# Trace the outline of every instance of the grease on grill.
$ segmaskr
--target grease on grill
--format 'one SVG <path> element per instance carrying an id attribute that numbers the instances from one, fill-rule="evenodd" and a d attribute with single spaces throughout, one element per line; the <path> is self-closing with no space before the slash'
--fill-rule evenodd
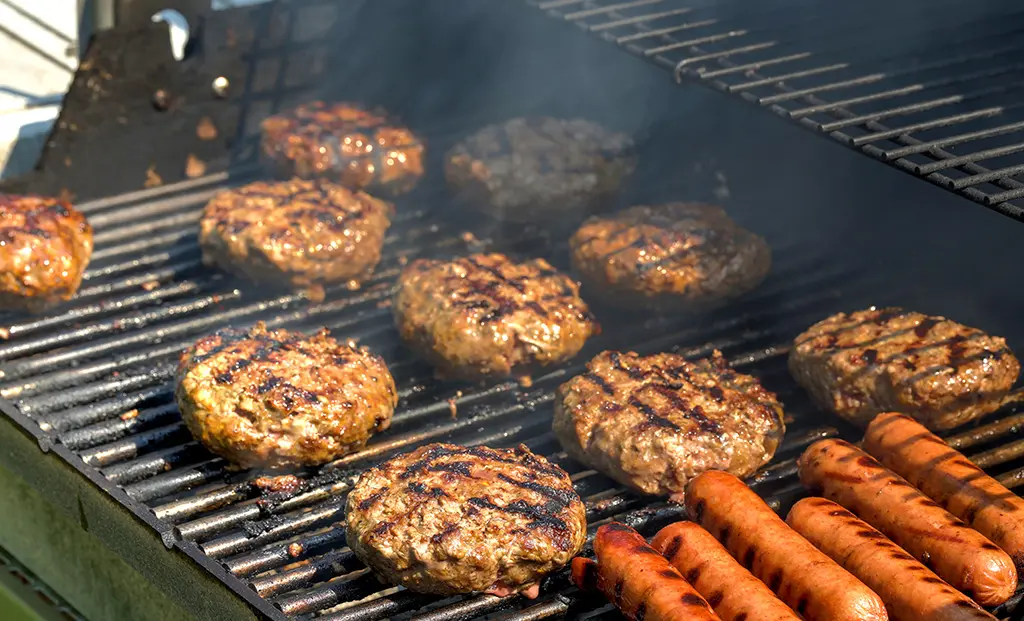
<path id="1" fill-rule="evenodd" d="M 196 129 L 196 134 L 198 138 L 205 141 L 214 140 L 218 134 L 217 128 L 209 117 L 205 116 L 199 120 Z"/>
<path id="2" fill-rule="evenodd" d="M 292 473 L 287 475 L 271 476 L 261 476 L 256 478 L 253 482 L 263 493 L 273 493 L 294 494 L 304 487 L 304 482 Z"/>
<path id="3" fill-rule="evenodd" d="M 185 175 L 189 178 L 196 178 L 205 174 L 206 170 L 206 164 L 193 154 L 189 154 L 186 159 L 185 168 Z"/>
<path id="4" fill-rule="evenodd" d="M 146 171 L 146 175 L 144 183 L 144 187 L 149 188 L 157 187 L 164 184 L 162 177 L 157 173 L 155 164 L 150 164 Z"/>

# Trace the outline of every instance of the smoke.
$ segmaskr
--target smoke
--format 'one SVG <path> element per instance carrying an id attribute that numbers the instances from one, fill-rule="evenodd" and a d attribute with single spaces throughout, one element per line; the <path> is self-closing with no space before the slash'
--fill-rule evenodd
<path id="1" fill-rule="evenodd" d="M 720 199 L 728 193 L 727 208 L 743 223 L 767 236 L 776 248 L 797 245 L 816 249 L 838 262 L 863 263 L 879 273 L 882 286 L 847 304 L 893 303 L 950 316 L 997 333 L 1014 334 L 1024 348 L 1024 328 L 1017 324 L 1024 296 L 1012 286 L 1024 261 L 1023 226 L 799 128 L 737 100 L 692 84 L 674 85 L 670 73 L 519 2 L 388 0 L 348 0 L 344 2 L 281 2 L 268 34 L 299 42 L 283 63 L 276 83 L 302 86 L 254 110 L 255 118 L 311 97 L 354 100 L 383 105 L 427 137 L 435 176 L 441 156 L 453 143 L 483 125 L 516 116 L 540 114 L 587 118 L 635 136 L 641 147 L 640 169 L 628 188 L 623 202 Z M 973 93 L 1008 83 L 1006 73 L 963 83 L 931 84 L 944 78 L 991 70 L 993 58 L 943 64 L 942 60 L 1013 44 L 1021 23 L 1006 17 L 1023 11 L 1003 1 L 971 7 L 945 0 L 930 3 L 925 13 L 917 3 L 886 3 L 884 14 L 872 13 L 859 3 L 792 2 L 774 3 L 700 2 L 702 19 L 718 19 L 723 28 L 743 26 L 757 39 L 778 41 L 772 56 L 815 50 L 810 66 L 860 59 L 827 79 L 849 79 L 873 70 L 908 76 L 894 85 L 921 83 L 929 87 L 921 94 L 868 102 L 856 108 L 859 114 L 951 94 Z M 896 118 L 898 124 L 978 108 L 978 101 L 969 98 L 961 104 Z M 876 82 L 828 94 L 831 100 L 878 92 Z M 1008 87 L 996 100 L 1016 103 L 1021 92 Z"/>

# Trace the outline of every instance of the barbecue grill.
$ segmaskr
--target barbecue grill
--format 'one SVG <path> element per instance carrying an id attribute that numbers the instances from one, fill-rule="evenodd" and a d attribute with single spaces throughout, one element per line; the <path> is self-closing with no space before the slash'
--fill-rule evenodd
<path id="1" fill-rule="evenodd" d="M 153 598 L 169 617 L 370 620 L 392 617 L 450 621 L 488 616 L 513 621 L 614 614 L 613 608 L 570 587 L 565 570 L 547 580 L 538 600 L 480 595 L 440 599 L 382 585 L 362 567 L 345 545 L 344 496 L 361 470 L 392 455 L 437 440 L 496 446 L 524 444 L 567 469 L 587 506 L 591 534 L 603 520 L 622 519 L 647 535 L 683 515 L 678 506 L 642 498 L 567 459 L 550 431 L 552 392 L 600 349 L 671 350 L 696 358 L 720 348 L 735 367 L 759 377 L 786 405 L 788 433 L 775 461 L 750 482 L 781 512 L 804 493 L 795 478 L 795 456 L 813 440 L 833 436 L 856 437 L 857 431 L 816 410 L 789 377 L 784 361 L 792 338 L 812 323 L 836 311 L 893 303 L 941 314 L 1009 338 L 1011 346 L 1024 347 L 1020 315 L 1024 294 L 1012 287 L 1024 256 L 1017 229 L 991 213 L 963 210 L 963 201 L 759 116 L 713 92 L 681 93 L 661 73 L 521 6 L 501 9 L 493 20 L 468 19 L 447 29 L 431 21 L 439 41 L 472 24 L 478 46 L 500 31 L 541 41 L 510 65 L 522 71 L 495 72 L 511 84 L 470 115 L 438 112 L 473 86 L 457 75 L 436 83 L 465 52 L 455 44 L 435 55 L 413 52 L 367 71 L 400 68 L 406 89 L 429 101 L 385 101 L 423 135 L 434 158 L 433 177 L 401 200 L 376 275 L 356 292 L 336 287 L 317 305 L 301 294 L 269 291 L 201 267 L 195 226 L 203 205 L 215 192 L 259 177 L 260 169 L 237 161 L 228 170 L 200 178 L 81 203 L 95 229 L 96 252 L 76 300 L 43 316 L 0 316 L 1 474 L 14 473 L 61 513 L 61 529 L 84 531 L 91 547 L 68 548 L 67 570 L 42 562 L 36 571 L 43 579 L 67 584 L 69 600 L 89 617 L 102 597 L 118 600 L 125 611 L 154 613 L 140 601 Z M 568 364 L 525 382 L 506 381 L 484 386 L 436 382 L 429 367 L 402 347 L 390 322 L 389 296 L 402 263 L 417 256 L 450 256 L 487 249 L 544 257 L 567 269 L 566 234 L 539 226 L 501 226 L 456 214 L 437 178 L 437 158 L 450 144 L 484 124 L 523 113 L 580 114 L 627 126 L 640 136 L 640 170 L 621 203 L 729 195 L 728 207 L 739 221 L 767 237 L 776 253 L 772 274 L 760 288 L 712 314 L 625 317 L 597 307 L 605 332 Z M 366 449 L 321 468 L 301 471 L 301 489 L 288 493 L 261 488 L 255 471 L 233 471 L 190 438 L 173 403 L 172 376 L 178 353 L 199 336 L 226 325 L 247 326 L 261 320 L 272 326 L 311 329 L 327 325 L 338 338 L 358 340 L 386 358 L 402 397 L 390 430 L 373 438 Z M 1024 414 L 1012 406 L 952 435 L 948 440 L 1012 489 L 1024 487 Z M 629 27 L 650 21 L 650 0 L 608 5 L 564 1 L 542 5 L 576 22 L 605 19 Z M 23 560 L 44 543 L 18 538 L 6 522 L 31 523 L 31 504 L 11 503 L 0 517 L 0 544 Z M 98 541 L 107 552 L 117 588 L 75 589 L 66 572 L 91 565 Z M 536 67 L 550 57 L 586 59 L 600 70 L 565 65 Z M 1017 615 L 1024 592 L 1019 591 L 997 614 Z M 359 28 L 380 37 L 396 28 L 383 21 Z M 319 96 L 342 95 L 344 89 L 329 84 Z"/>

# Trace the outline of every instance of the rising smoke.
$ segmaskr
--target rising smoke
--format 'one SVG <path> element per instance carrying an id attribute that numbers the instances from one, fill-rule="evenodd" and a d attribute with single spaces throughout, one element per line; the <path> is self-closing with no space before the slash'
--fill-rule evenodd
<path id="1" fill-rule="evenodd" d="M 1019 324 L 1024 297 L 1013 285 L 1024 262 L 1024 226 L 797 128 L 771 115 L 695 85 L 675 86 L 669 73 L 517 1 L 498 2 L 397 0 L 348 0 L 298 9 L 281 28 L 308 48 L 289 63 L 291 73 L 310 78 L 291 98 L 352 99 L 382 104 L 428 135 L 435 175 L 440 156 L 453 142 L 482 125 L 521 115 L 582 116 L 634 135 L 641 145 L 641 168 L 628 192 L 629 201 L 714 198 L 720 173 L 727 181 L 730 209 L 740 221 L 766 234 L 776 247 L 817 247 L 841 262 L 864 262 L 879 274 L 881 285 L 858 298 L 858 303 L 891 302 L 943 314 L 1010 336 L 1024 349 L 1024 326 Z M 1009 38 L 1016 26 L 999 16 L 1018 10 L 1004 2 L 985 3 L 965 17 L 962 2 L 928 2 L 928 12 L 889 7 L 896 19 L 875 19 L 867 29 L 853 17 L 865 7 L 822 2 L 765 4 L 764 14 L 793 24 L 779 50 L 822 49 L 824 60 L 862 56 L 875 59 L 887 72 L 924 65 L 940 57 L 935 51 L 954 46 L 975 49 L 991 30 Z M 687 2 L 718 7 L 719 18 L 743 19 L 751 3 Z M 827 26 L 846 32 L 858 27 L 853 48 L 822 34 Z M 765 20 L 751 20 L 751 28 L 764 27 Z M 274 102 L 279 107 L 290 103 L 287 95 Z M 930 79 L 952 70 L 939 68 Z M 323 58 L 309 55 L 319 47 Z"/>

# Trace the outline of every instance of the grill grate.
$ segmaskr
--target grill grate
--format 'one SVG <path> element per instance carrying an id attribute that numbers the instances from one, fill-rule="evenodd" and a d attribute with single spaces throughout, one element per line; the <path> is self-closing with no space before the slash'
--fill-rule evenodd
<path id="1" fill-rule="evenodd" d="M 570 364 L 534 378 L 529 386 L 510 380 L 486 387 L 434 382 L 429 368 L 404 349 L 396 337 L 387 306 L 394 279 L 405 259 L 424 255 L 448 256 L 484 248 L 549 256 L 556 265 L 565 265 L 565 241 L 526 227 L 481 241 L 447 225 L 429 207 L 443 204 L 439 188 L 425 188 L 407 202 L 423 209 L 399 208 L 381 267 L 361 291 L 331 290 L 323 304 L 310 304 L 302 295 L 267 292 L 202 268 L 194 234 L 201 205 L 216 191 L 251 177 L 220 175 L 81 205 L 96 227 L 99 251 L 87 274 L 80 298 L 48 318 L 0 317 L 6 339 L 0 346 L 0 406 L 9 416 L 155 530 L 167 546 L 183 551 L 267 617 L 367 621 L 406 614 L 418 620 L 452 621 L 490 615 L 522 621 L 610 609 L 570 588 L 565 571 L 551 578 L 538 601 L 482 595 L 441 600 L 381 586 L 353 556 L 341 530 L 345 495 L 362 469 L 392 455 L 437 440 L 506 446 L 523 443 L 567 469 L 587 506 L 591 532 L 605 519 L 621 519 L 648 534 L 681 516 L 679 507 L 638 498 L 595 472 L 568 461 L 550 432 L 553 387 L 579 371 L 587 357 L 605 348 L 626 348 L 644 352 L 671 349 L 694 358 L 720 348 L 735 366 L 756 375 L 786 403 L 789 431 L 776 463 L 755 477 L 751 483 L 781 511 L 801 495 L 793 459 L 809 442 L 845 432 L 827 425 L 789 378 L 784 360 L 790 340 L 810 323 L 834 311 L 871 302 L 884 304 L 892 284 L 879 283 L 859 267 L 797 244 L 776 244 L 774 272 L 758 290 L 710 316 L 656 317 L 608 330 Z M 262 319 L 270 325 L 310 329 L 326 324 L 337 337 L 357 339 L 385 357 L 397 380 L 401 401 L 389 431 L 374 438 L 366 449 L 321 468 L 299 472 L 302 488 L 290 494 L 261 490 L 254 472 L 234 472 L 190 438 L 172 401 L 172 373 L 178 353 L 201 334 L 225 325 L 248 325 Z M 1024 414 L 1007 414 L 952 441 L 1012 487 L 1024 484 L 1024 440 L 1012 440 Z M 1020 601 L 1020 594 L 1000 612 L 1007 613 Z"/>
<path id="2" fill-rule="evenodd" d="M 795 0 L 767 5 L 733 1 L 677 0 L 530 0 L 530 4 L 672 71 L 676 81 L 693 80 L 766 109 L 801 126 L 1016 219 L 1024 221 L 1024 169 L 1024 108 L 1020 102 L 1024 81 L 1024 45 L 1021 38 L 1024 8 L 1008 3 L 976 3 L 972 6 L 950 0 L 893 3 L 880 0 L 842 4 Z"/>

